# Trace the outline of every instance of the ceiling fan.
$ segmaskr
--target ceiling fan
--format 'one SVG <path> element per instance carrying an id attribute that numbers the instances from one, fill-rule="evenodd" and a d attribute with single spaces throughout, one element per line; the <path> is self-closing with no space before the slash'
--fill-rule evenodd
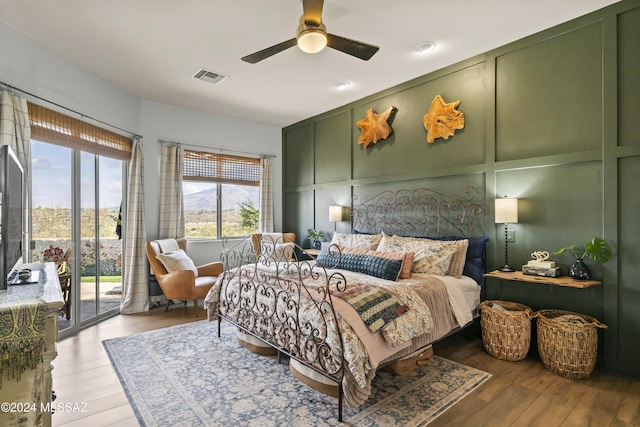
<path id="1" fill-rule="evenodd" d="M 296 37 L 246 56 L 240 59 L 246 62 L 254 64 L 267 58 L 275 54 L 283 51 L 297 44 L 300 49 L 308 53 L 316 53 L 322 50 L 326 46 L 348 54 L 366 61 L 370 59 L 379 49 L 379 47 L 358 41 L 327 33 L 326 28 L 322 21 L 322 10 L 324 0 L 303 0 L 303 14 L 300 19 Z"/>

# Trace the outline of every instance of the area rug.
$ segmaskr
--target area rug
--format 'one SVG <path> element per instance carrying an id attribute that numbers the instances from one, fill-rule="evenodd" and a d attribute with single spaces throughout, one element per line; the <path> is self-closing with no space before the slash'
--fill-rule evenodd
<path id="1" fill-rule="evenodd" d="M 223 322 L 221 339 L 217 337 L 217 323 L 204 320 L 130 336 L 102 341 L 140 424 L 147 427 L 176 426 L 325 426 L 343 425 L 337 419 L 337 398 L 329 397 L 301 383 L 291 374 L 287 363 L 278 363 L 277 358 L 257 355 L 247 350 L 237 342 L 235 330 L 230 324 Z M 400 376 L 384 371 L 379 372 L 373 382 L 373 394 L 361 408 L 354 410 L 345 405 L 343 415 L 344 425 L 360 426 L 422 426 L 426 425 L 488 379 L 491 374 L 436 356 L 432 362 L 411 374 Z"/>

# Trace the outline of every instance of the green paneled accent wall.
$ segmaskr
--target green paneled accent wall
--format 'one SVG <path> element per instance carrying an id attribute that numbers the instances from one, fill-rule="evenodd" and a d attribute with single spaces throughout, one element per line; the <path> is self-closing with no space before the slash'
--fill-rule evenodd
<path id="1" fill-rule="evenodd" d="M 284 145 L 284 165 L 286 172 L 286 181 L 294 183 L 299 186 L 312 185 L 314 180 L 313 133 L 313 129 L 312 124 L 308 123 L 307 124 L 284 131 L 284 139 L 289 142 Z"/>
<path id="2" fill-rule="evenodd" d="M 621 159 L 619 168 L 620 176 L 620 193 L 619 212 L 621 227 L 619 232 L 618 247 L 620 270 L 619 295 L 619 349 L 620 357 L 624 362 L 623 366 L 625 374 L 631 376 L 637 373 L 640 366 L 640 351 L 638 351 L 638 338 L 640 334 L 640 250 L 638 243 L 640 236 L 640 222 L 638 218 L 640 211 L 640 192 L 638 188 L 638 180 L 640 173 L 640 155 Z"/>
<path id="3" fill-rule="evenodd" d="M 625 0 L 601 10 L 292 125 L 283 130 L 285 228 L 306 236 L 306 229 L 313 227 L 332 235 L 334 229 L 350 231 L 349 224 L 328 222 L 328 205 L 350 203 L 352 194 L 361 201 L 385 190 L 429 188 L 462 197 L 465 186 L 472 185 L 478 189 L 477 201 L 483 206 L 483 215 L 477 219 L 477 235 L 488 234 L 487 269 L 492 270 L 504 265 L 504 225 L 494 223 L 493 199 L 505 195 L 519 198 L 519 222 L 508 227 L 515 232 L 515 241 L 509 244 L 509 263 L 519 269 L 535 250 L 552 250 L 574 244 L 580 246 L 593 237 L 604 237 L 613 248 L 613 258 L 605 265 L 587 262 L 600 286 L 580 289 L 489 279 L 483 290 L 484 298 L 515 300 L 536 309 L 555 308 L 590 314 L 609 326 L 600 333 L 598 369 L 640 379 L 640 232 L 638 217 L 640 210 L 640 44 L 640 0 Z M 455 131 L 455 136 L 428 145 L 422 121 L 435 95 L 442 95 L 446 102 L 462 101 L 458 109 L 465 114 L 465 129 Z M 365 117 L 368 108 L 381 113 L 390 106 L 398 108 L 391 122 L 394 134 L 367 150 L 356 142 L 361 133 L 355 122 Z M 565 275 L 573 259 L 566 254 L 553 257 Z"/>
<path id="4" fill-rule="evenodd" d="M 496 187 L 498 195 L 505 195 L 519 198 L 518 224 L 508 224 L 508 230 L 515 230 L 515 241 L 509 244 L 509 264 L 517 270 L 530 259 L 533 251 L 542 250 L 550 252 L 574 244 L 581 247 L 589 238 L 602 236 L 602 194 L 592 190 L 601 186 L 602 178 L 600 161 L 496 171 Z M 553 287 L 537 284 L 503 283 L 494 282 L 499 288 L 493 288 L 487 297 L 518 301 L 522 300 L 524 291 L 527 304 L 535 309 L 558 308 L 558 301 L 562 301 L 562 308 L 587 314 L 602 319 L 602 306 L 596 302 L 602 297 L 600 288 L 580 289 Z M 504 263 L 504 224 L 497 224 L 496 247 L 501 249 L 496 252 L 494 265 L 499 266 Z M 574 260 L 568 253 L 552 257 L 563 266 L 569 266 Z M 589 263 L 594 279 L 602 280 L 603 274 L 601 265 Z M 578 210 L 570 209 L 571 206 L 580 206 Z"/>
<path id="5" fill-rule="evenodd" d="M 305 241 L 307 234 L 307 229 L 315 227 L 314 222 L 314 191 L 302 191 L 298 192 L 288 193 L 284 195 L 284 212 L 287 222 L 284 227 L 284 231 L 296 233 L 296 243 L 300 245 L 305 245 Z"/>
<path id="6" fill-rule="evenodd" d="M 349 147 L 344 144 L 344 141 L 350 139 L 349 122 L 350 117 L 348 111 L 341 111 L 336 114 L 315 122 L 315 136 L 314 141 L 315 163 L 322 166 L 315 169 L 315 184 L 346 181 L 349 177 L 349 155 L 350 157 Z"/>
<path id="7" fill-rule="evenodd" d="M 347 207 L 351 206 L 351 189 L 347 186 L 333 187 L 316 190 L 316 203 L 315 208 L 316 224 L 316 228 L 323 231 L 325 235 L 324 241 L 330 241 L 333 235 L 334 231 L 343 232 L 350 232 L 350 221 L 334 222 L 329 222 L 329 206 L 334 205 L 343 206 Z"/>
<path id="8" fill-rule="evenodd" d="M 618 51 L 619 107 L 618 111 L 619 119 L 619 145 L 640 145 L 640 122 L 639 118 L 640 106 L 640 50 L 637 45 L 640 38 L 640 9 L 635 9 L 618 15 Z"/>
<path id="9" fill-rule="evenodd" d="M 510 244 L 509 259 L 511 267 L 518 268 L 531 259 L 530 253 L 536 250 L 551 251 L 574 244 L 581 247 L 589 239 L 602 236 L 603 215 L 602 210 L 603 201 L 601 192 L 593 190 L 601 187 L 602 179 L 602 165 L 600 161 L 586 162 L 496 171 L 496 195 L 501 196 L 517 197 L 519 201 L 519 224 L 510 224 L 507 228 L 515 230 L 515 242 Z M 496 239 L 498 247 L 504 247 L 504 226 L 499 223 Z M 564 265 L 570 265 L 574 260 L 567 253 L 553 258 Z M 601 265 L 593 265 L 592 271 L 596 279 L 602 279 Z M 504 264 L 504 253 L 498 251 L 494 266 Z M 581 209 L 572 209 L 573 205 Z"/>
<path id="10" fill-rule="evenodd" d="M 483 62 L 456 72 L 435 78 L 381 98 L 368 100 L 353 108 L 352 142 L 353 154 L 353 179 L 410 174 L 421 174 L 426 170 L 437 168 L 469 165 L 483 163 L 485 159 L 485 147 L 483 140 L 485 125 L 484 109 L 485 97 L 486 68 Z M 429 144 L 426 140 L 427 132 L 423 125 L 423 117 L 429 109 L 433 98 L 439 93 L 447 103 L 462 100 L 458 109 L 465 113 L 465 128 L 457 131 L 455 137 Z M 393 132 L 388 139 L 380 141 L 368 149 L 357 143 L 362 131 L 354 124 L 365 117 L 368 109 L 372 109 L 377 112 L 382 112 L 392 105 L 398 109 L 391 123 Z"/>
<path id="11" fill-rule="evenodd" d="M 600 23 L 595 23 L 532 45 L 513 50 L 496 58 L 496 160 L 500 161 L 600 149 L 602 137 L 602 27 Z"/>

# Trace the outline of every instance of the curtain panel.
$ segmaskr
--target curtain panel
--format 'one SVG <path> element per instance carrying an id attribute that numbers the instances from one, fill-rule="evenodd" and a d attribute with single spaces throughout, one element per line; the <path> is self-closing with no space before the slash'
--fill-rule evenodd
<path id="1" fill-rule="evenodd" d="M 136 139 L 133 144 L 131 158 L 129 166 L 129 183 L 127 191 L 127 206 L 125 216 L 125 269 L 123 273 L 123 285 L 120 312 L 124 314 L 132 314 L 149 310 L 149 272 L 146 255 L 146 238 L 144 192 L 144 175 L 143 156 L 141 142 Z"/>
<path id="2" fill-rule="evenodd" d="M 273 200 L 272 179 L 271 160 L 268 158 L 263 158 L 261 161 L 260 197 L 260 229 L 262 233 L 274 232 L 274 222 L 273 213 L 274 207 Z"/>
<path id="3" fill-rule="evenodd" d="M 185 235 L 185 220 L 182 185 L 183 171 L 183 149 L 179 146 L 163 146 L 161 155 L 160 176 L 159 238 L 183 238 Z"/>

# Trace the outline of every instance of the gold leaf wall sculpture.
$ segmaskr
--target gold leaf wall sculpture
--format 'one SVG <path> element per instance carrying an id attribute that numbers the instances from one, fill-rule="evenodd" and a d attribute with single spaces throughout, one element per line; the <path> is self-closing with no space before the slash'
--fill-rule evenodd
<path id="1" fill-rule="evenodd" d="M 372 109 L 368 110 L 364 119 L 358 121 L 356 124 L 361 130 L 361 135 L 358 139 L 358 143 L 363 145 L 365 149 L 367 149 L 381 139 L 386 139 L 392 132 L 392 128 L 389 126 L 388 121 L 390 117 L 395 111 L 395 107 L 391 106 L 382 113 L 378 114 Z"/>
<path id="2" fill-rule="evenodd" d="M 440 137 L 447 139 L 454 134 L 455 130 L 464 128 L 464 113 L 455 109 L 461 104 L 460 100 L 450 103 L 446 103 L 440 95 L 436 95 L 431 104 L 429 111 L 424 116 L 423 123 L 428 132 L 427 137 L 427 143 L 433 143 L 435 139 Z"/>

